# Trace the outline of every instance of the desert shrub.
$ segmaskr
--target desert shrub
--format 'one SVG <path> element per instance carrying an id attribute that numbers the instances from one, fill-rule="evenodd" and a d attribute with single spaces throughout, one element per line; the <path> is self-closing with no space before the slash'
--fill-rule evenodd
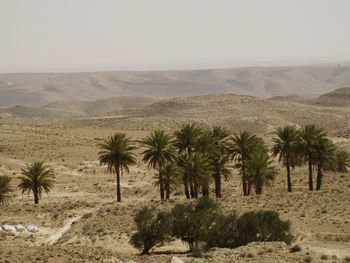
<path id="1" fill-rule="evenodd" d="M 237 222 L 238 218 L 236 214 L 234 213 L 227 215 L 222 215 L 218 216 L 216 222 L 211 228 L 208 234 L 207 245 L 208 248 L 215 247 L 219 247 L 232 248 L 237 247 L 238 240 L 239 236 L 238 237 Z"/>
<path id="2" fill-rule="evenodd" d="M 328 255 L 324 254 L 323 253 L 320 257 L 320 259 L 325 260 L 327 260 L 329 258 Z"/>
<path id="3" fill-rule="evenodd" d="M 131 238 L 130 242 L 134 247 L 138 249 L 144 254 L 148 254 L 151 249 L 156 246 L 162 244 L 170 239 L 171 233 L 171 222 L 170 217 L 168 213 L 161 212 L 157 212 L 154 208 L 150 207 L 145 207 L 137 213 L 134 218 L 137 227 L 137 231 Z"/>
<path id="4" fill-rule="evenodd" d="M 346 256 L 343 260 L 344 263 L 349 263 L 350 261 L 350 256 Z"/>
<path id="5" fill-rule="evenodd" d="M 297 244 L 295 245 L 292 247 L 291 246 L 290 252 L 292 253 L 299 252 L 303 249 L 298 245 Z"/>
<path id="6" fill-rule="evenodd" d="M 216 202 L 208 198 L 202 198 L 198 200 L 196 204 L 179 204 L 175 206 L 172 210 L 171 214 L 173 219 L 173 236 L 180 239 L 188 244 L 191 252 L 198 251 L 201 241 L 203 242 L 207 240 L 209 233 L 217 218 L 221 216 L 222 214 L 221 210 Z"/>
<path id="7" fill-rule="evenodd" d="M 259 233 L 259 219 L 256 213 L 257 212 L 247 212 L 249 213 L 245 213 L 238 218 L 237 225 L 238 235 L 239 237 L 237 241 L 237 246 L 245 245 L 251 242 L 258 241 Z"/>
<path id="8" fill-rule="evenodd" d="M 281 220 L 278 213 L 274 211 L 258 211 L 257 214 L 259 227 L 259 241 L 282 241 L 288 244 L 290 244 L 293 239 L 293 237 L 290 232 L 290 222 Z"/>

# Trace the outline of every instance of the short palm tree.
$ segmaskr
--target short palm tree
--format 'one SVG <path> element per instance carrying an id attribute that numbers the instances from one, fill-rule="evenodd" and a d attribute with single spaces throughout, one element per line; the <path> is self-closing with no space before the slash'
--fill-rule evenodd
<path id="1" fill-rule="evenodd" d="M 347 151 L 341 150 L 337 150 L 334 157 L 334 161 L 332 166 L 334 171 L 344 173 L 348 172 L 348 168 L 350 167 L 350 155 Z"/>
<path id="2" fill-rule="evenodd" d="M 247 171 L 247 175 L 248 179 L 255 189 L 256 194 L 261 194 L 264 186 L 269 186 L 274 179 L 276 175 L 276 170 L 273 164 L 273 160 L 271 160 L 266 151 L 259 150 L 254 151 L 250 159 L 245 162 L 245 166 Z"/>
<path id="3" fill-rule="evenodd" d="M 127 137 L 125 133 L 117 133 L 109 137 L 99 144 L 100 151 L 99 153 L 99 161 L 101 165 L 107 165 L 107 169 L 109 173 L 115 174 L 116 178 L 116 201 L 121 202 L 120 177 L 123 170 L 129 173 L 129 166 L 135 165 L 136 162 L 133 151 L 135 150 L 135 146 L 133 145 L 131 140 Z"/>
<path id="4" fill-rule="evenodd" d="M 308 164 L 309 180 L 309 190 L 313 192 L 313 148 L 317 140 L 326 136 L 326 134 L 323 130 L 323 129 L 312 124 L 310 125 L 306 125 L 302 127 L 300 131 L 301 147 L 302 153 Z"/>
<path id="5" fill-rule="evenodd" d="M 26 168 L 22 170 L 22 177 L 20 178 L 21 182 L 18 186 L 22 193 L 28 192 L 28 195 L 32 190 L 34 197 L 34 204 L 38 204 L 43 192 L 47 193 L 53 188 L 54 184 L 54 174 L 53 169 L 46 165 L 41 161 L 36 161 L 31 164 L 27 164 Z"/>
<path id="6" fill-rule="evenodd" d="M 297 160 L 296 159 L 298 156 L 297 152 L 300 140 L 299 133 L 297 129 L 293 126 L 286 126 L 278 128 L 275 134 L 278 137 L 273 140 L 275 144 L 272 149 L 273 154 L 275 157 L 279 154 L 279 161 L 283 163 L 286 168 L 287 172 L 287 186 L 288 192 L 292 192 L 291 171 L 291 167 L 293 167 Z"/>
<path id="7" fill-rule="evenodd" d="M 171 191 L 176 190 L 180 187 L 181 183 L 182 182 L 181 177 L 183 173 L 182 169 L 175 163 L 177 162 L 169 162 L 159 168 L 159 175 L 161 176 L 156 176 L 156 184 L 159 185 L 163 184 L 165 189 L 165 198 L 167 201 L 170 197 L 170 195 Z"/>
<path id="8" fill-rule="evenodd" d="M 232 160 L 236 161 L 236 166 L 240 171 L 242 180 L 243 192 L 244 196 L 249 194 L 249 188 L 246 168 L 244 163 L 250 159 L 253 152 L 257 145 L 258 140 L 255 135 L 247 131 L 244 131 L 238 134 L 234 134 L 229 144 L 229 152 L 231 156 Z"/>
<path id="9" fill-rule="evenodd" d="M 198 146 L 197 141 L 201 134 L 202 134 L 202 130 L 193 123 L 183 124 L 182 128 L 174 133 L 175 137 L 174 145 L 180 155 L 179 159 L 179 164 L 181 167 L 183 163 L 194 150 Z M 189 180 L 184 174 L 183 181 L 184 189 L 186 197 L 189 198 L 194 197 L 194 186 L 190 184 Z"/>
<path id="10" fill-rule="evenodd" d="M 148 163 L 148 167 L 159 170 L 168 162 L 174 160 L 176 156 L 172 140 L 172 135 L 166 134 L 164 130 L 154 130 L 151 134 L 141 141 L 142 147 L 146 148 L 143 152 L 143 161 Z M 160 190 L 160 196 L 161 200 L 165 199 L 166 188 L 169 188 L 169 186 L 163 184 L 167 181 L 162 180 L 162 173 L 158 173 L 159 179 L 158 179 Z"/>
<path id="11" fill-rule="evenodd" d="M 323 171 L 328 168 L 329 169 L 331 168 L 333 163 L 334 163 L 334 159 L 336 151 L 336 148 L 332 141 L 326 138 L 325 138 L 320 137 L 317 141 L 314 146 L 315 159 L 315 163 L 317 167 L 317 182 L 316 189 L 317 191 L 321 189 L 322 182 L 323 176 Z"/>
<path id="12" fill-rule="evenodd" d="M 215 193 L 217 198 L 221 198 L 222 196 L 222 189 L 221 185 L 222 177 L 227 182 L 230 178 L 232 174 L 232 170 L 231 161 L 230 157 L 227 155 L 222 155 L 220 156 L 213 156 L 215 157 L 210 159 L 210 160 L 212 172 L 214 178 L 215 184 Z"/>
<path id="13" fill-rule="evenodd" d="M 12 192 L 12 189 L 10 185 L 11 178 L 7 176 L 0 176 L 0 204 L 8 204 L 11 199 L 10 193 Z"/>
<path id="14" fill-rule="evenodd" d="M 184 161 L 182 165 L 183 173 L 186 178 L 188 178 L 189 184 L 193 185 L 193 189 L 194 193 L 193 197 L 196 198 L 198 197 L 198 193 L 199 187 L 203 187 L 203 195 L 208 197 L 209 193 L 209 186 L 212 179 L 210 171 L 210 165 L 209 161 L 206 157 L 199 153 L 191 153 Z"/>

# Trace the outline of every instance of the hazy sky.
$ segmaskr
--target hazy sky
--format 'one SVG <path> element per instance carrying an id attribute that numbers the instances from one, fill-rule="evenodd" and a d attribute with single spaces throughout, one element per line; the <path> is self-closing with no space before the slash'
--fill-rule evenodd
<path id="1" fill-rule="evenodd" d="M 65 71 L 119 69 L 142 69 L 194 67 L 222 67 L 232 65 L 246 65 L 264 62 L 307 62 L 343 60 L 350 60 L 350 0 L 124 0 L 0 0 L 0 72 L 27 71 Z"/>

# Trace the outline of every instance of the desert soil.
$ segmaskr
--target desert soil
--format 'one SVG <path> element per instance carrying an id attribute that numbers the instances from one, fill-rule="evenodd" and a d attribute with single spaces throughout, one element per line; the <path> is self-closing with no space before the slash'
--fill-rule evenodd
<path id="1" fill-rule="evenodd" d="M 292 231 L 296 238 L 294 242 L 302 247 L 302 252 L 289 253 L 290 247 L 283 243 L 254 243 L 235 249 L 214 249 L 204 254 L 202 258 L 195 258 L 188 254 L 188 247 L 179 241 L 155 249 L 150 256 L 140 256 L 138 251 L 129 244 L 129 239 L 135 228 L 132 217 L 145 204 L 154 205 L 162 209 L 169 209 L 174 203 L 186 201 L 181 193 L 175 193 L 168 202 L 160 202 L 153 179 L 154 171 L 148 169 L 141 159 L 141 150 L 137 151 L 137 165 L 131 168 L 129 173 L 122 176 L 122 202 L 116 205 L 114 179 L 97 161 L 99 140 L 118 131 L 123 131 L 135 140 L 143 138 L 153 129 L 159 127 L 172 131 L 186 121 L 196 121 L 200 126 L 209 127 L 214 124 L 221 124 L 232 132 L 247 129 L 258 133 L 271 143 L 272 131 L 279 125 L 290 123 L 301 125 L 308 122 L 315 122 L 324 127 L 339 146 L 350 151 L 348 109 L 315 107 L 289 102 L 258 100 L 252 97 L 228 96 L 221 95 L 165 100 L 143 110 L 112 113 L 108 115 L 59 120 L 30 119 L 7 116 L 0 119 L 0 174 L 11 176 L 14 188 L 18 184 L 21 171 L 25 164 L 35 160 L 44 160 L 55 169 L 56 185 L 52 192 L 42 197 L 39 205 L 35 206 L 31 195 L 21 194 L 17 189 L 13 193 L 13 200 L 9 205 L 0 207 L 0 225 L 33 224 L 39 228 L 38 233 L 20 232 L 13 234 L 0 231 L 0 262 L 115 262 L 131 260 L 138 262 L 168 262 L 173 254 L 186 262 L 305 262 L 310 255 L 314 262 L 342 262 L 345 257 L 350 256 L 350 174 L 326 173 L 322 192 L 309 192 L 307 188 L 307 171 L 305 167 L 294 169 L 293 174 L 294 193 L 287 193 L 285 171 L 281 168 L 275 182 L 259 196 L 242 197 L 239 176 L 236 171 L 231 181 L 223 184 L 223 197 L 220 201 L 225 211 L 236 210 L 239 214 L 250 210 L 269 209 L 278 211 L 282 218 L 292 221 Z"/>

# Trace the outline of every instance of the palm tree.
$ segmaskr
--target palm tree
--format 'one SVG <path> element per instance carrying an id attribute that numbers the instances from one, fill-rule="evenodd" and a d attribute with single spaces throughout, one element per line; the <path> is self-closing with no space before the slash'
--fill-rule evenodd
<path id="1" fill-rule="evenodd" d="M 330 168 L 334 162 L 335 152 L 336 148 L 332 141 L 326 138 L 324 138 L 320 137 L 317 141 L 314 146 L 315 160 L 315 162 L 317 166 L 317 182 L 316 189 L 317 191 L 321 189 L 323 174 L 323 170 L 328 169 L 326 168 L 331 169 Z"/>
<path id="2" fill-rule="evenodd" d="M 107 171 L 111 173 L 116 175 L 116 201 L 121 202 L 120 177 L 123 170 L 129 173 L 129 166 L 136 164 L 136 160 L 132 151 L 135 150 L 135 146 L 133 146 L 131 140 L 127 137 L 125 133 L 117 133 L 103 140 L 104 141 L 98 145 L 101 150 L 98 154 L 99 154 L 99 161 L 101 165 L 107 165 Z"/>
<path id="3" fill-rule="evenodd" d="M 217 198 L 221 198 L 222 197 L 222 193 L 221 186 L 222 177 L 227 181 L 229 180 L 232 174 L 232 168 L 230 164 L 231 158 L 227 155 L 220 155 L 222 156 L 212 158 L 211 161 L 212 173 L 214 178 L 215 184 L 215 193 Z"/>
<path id="4" fill-rule="evenodd" d="M 10 192 L 12 192 L 12 189 L 10 185 L 11 178 L 7 176 L 0 176 L 0 204 L 8 204 L 11 199 Z"/>
<path id="5" fill-rule="evenodd" d="M 349 153 L 343 150 L 337 150 L 334 157 L 334 161 L 332 165 L 334 171 L 344 173 L 348 172 L 348 168 L 350 167 L 350 157 Z"/>
<path id="6" fill-rule="evenodd" d="M 286 168 L 287 172 L 287 178 L 288 192 L 292 192 L 291 171 L 291 167 L 293 167 L 296 162 L 297 152 L 298 147 L 300 139 L 298 130 L 293 126 L 279 127 L 275 133 L 278 137 L 273 140 L 275 144 L 272 149 L 273 155 L 275 158 L 279 154 L 279 162 L 282 162 Z"/>
<path id="7" fill-rule="evenodd" d="M 250 159 L 245 161 L 245 165 L 248 179 L 251 182 L 255 189 L 256 194 L 261 194 L 264 186 L 269 186 L 274 179 L 276 175 L 276 171 L 273 165 L 273 160 L 270 159 L 269 155 L 264 151 L 259 149 L 254 151 Z"/>
<path id="8" fill-rule="evenodd" d="M 308 164 L 309 180 L 309 190 L 313 192 L 313 149 L 314 145 L 318 139 L 326 136 L 326 134 L 323 130 L 323 129 L 314 125 L 306 125 L 302 127 L 300 131 L 301 147 L 303 154 Z"/>
<path id="9" fill-rule="evenodd" d="M 197 141 L 201 134 L 202 130 L 192 123 L 187 123 L 189 124 L 184 124 L 180 130 L 175 132 L 175 140 L 174 145 L 180 155 L 179 159 L 179 166 L 182 166 L 184 162 L 193 151 L 194 151 L 197 144 Z M 185 194 L 187 198 L 194 197 L 194 186 L 189 183 L 189 179 L 184 175 L 183 180 Z M 191 194 L 190 192 L 191 189 Z"/>
<path id="10" fill-rule="evenodd" d="M 178 189 L 181 184 L 181 177 L 183 173 L 182 169 L 180 167 L 179 168 L 175 162 L 169 162 L 159 168 L 159 175 L 161 176 L 156 176 L 156 185 L 161 185 L 162 183 L 165 187 L 165 198 L 167 201 L 170 197 L 171 190 L 172 191 Z"/>
<path id="11" fill-rule="evenodd" d="M 165 164 L 167 162 L 171 161 L 175 159 L 175 153 L 172 140 L 172 135 L 166 134 L 164 130 L 155 130 L 147 137 L 141 141 L 142 146 L 146 148 L 143 152 L 143 161 L 148 163 L 148 167 L 151 168 L 160 170 Z M 165 185 L 161 173 L 158 174 L 159 177 L 160 197 L 163 201 L 165 197 L 166 187 L 168 190 L 169 186 Z"/>
<path id="12" fill-rule="evenodd" d="M 210 165 L 209 161 L 206 157 L 199 153 L 191 153 L 188 158 L 184 160 L 182 168 L 183 170 L 184 177 L 188 179 L 188 181 L 193 187 L 193 197 L 196 198 L 198 197 L 198 190 L 200 186 L 203 188 L 203 196 L 209 196 L 209 185 L 212 178 L 210 172 Z"/>
<path id="13" fill-rule="evenodd" d="M 245 162 L 251 158 L 251 156 L 259 141 L 255 135 L 247 131 L 243 131 L 242 133 L 236 134 L 231 138 L 229 152 L 232 158 L 236 163 L 236 168 L 239 168 L 241 174 L 243 190 L 244 195 L 249 195 L 249 188 L 246 168 L 245 167 Z"/>
<path id="14" fill-rule="evenodd" d="M 28 194 L 32 191 L 34 195 L 34 204 L 38 204 L 42 194 L 42 192 L 48 193 L 53 187 L 54 183 L 54 174 L 53 169 L 48 166 L 44 165 L 44 161 L 36 161 L 31 164 L 27 164 L 26 168 L 22 170 L 22 177 L 20 178 L 21 182 L 18 186 L 21 191 L 22 189 L 22 195 L 24 192 L 28 192 Z"/>

